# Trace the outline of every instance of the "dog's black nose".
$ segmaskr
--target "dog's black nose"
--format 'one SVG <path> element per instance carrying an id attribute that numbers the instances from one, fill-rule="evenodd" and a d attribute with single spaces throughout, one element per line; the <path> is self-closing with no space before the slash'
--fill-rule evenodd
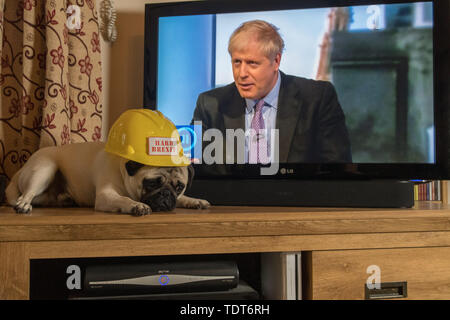
<path id="1" fill-rule="evenodd" d="M 156 193 L 149 197 L 144 197 L 146 198 L 141 201 L 151 206 L 153 212 L 164 211 L 172 211 L 176 206 L 176 198 L 175 194 L 168 189 L 164 188 Z"/>

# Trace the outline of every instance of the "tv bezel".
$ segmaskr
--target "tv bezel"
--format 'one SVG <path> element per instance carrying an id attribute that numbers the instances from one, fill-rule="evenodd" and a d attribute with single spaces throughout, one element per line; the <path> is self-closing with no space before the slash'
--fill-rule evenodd
<path id="1" fill-rule="evenodd" d="M 450 2 L 446 0 L 432 0 L 433 4 L 433 67 L 435 144 L 435 163 L 351 163 L 347 164 L 339 163 L 280 163 L 278 174 L 261 176 L 261 165 L 240 164 L 232 165 L 217 165 L 221 170 L 203 170 L 206 164 L 194 164 L 198 177 L 205 179 L 232 178 L 242 179 L 253 178 L 276 179 L 280 178 L 289 179 L 384 179 L 407 180 L 417 179 L 422 180 L 447 180 L 450 176 L 450 115 L 448 111 L 450 102 L 450 78 L 446 75 L 450 74 L 450 44 L 446 35 L 450 34 Z M 175 2 L 150 4 L 145 5 L 144 93 L 143 102 L 144 108 L 157 109 L 156 102 L 157 95 L 158 27 L 158 17 L 240 12 L 314 8 L 382 4 L 411 3 L 424 1 L 412 0 L 387 0 L 383 1 L 373 0 L 279 0 L 275 1 L 265 0 L 209 0 L 205 1 Z"/>

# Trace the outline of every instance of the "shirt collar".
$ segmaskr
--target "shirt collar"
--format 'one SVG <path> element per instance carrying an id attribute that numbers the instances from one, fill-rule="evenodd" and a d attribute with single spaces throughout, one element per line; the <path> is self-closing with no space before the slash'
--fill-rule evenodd
<path id="1" fill-rule="evenodd" d="M 275 85 L 269 93 L 263 98 L 265 102 L 265 105 L 277 109 L 278 103 L 278 99 L 281 81 L 281 78 L 280 71 L 278 71 L 278 77 L 277 81 Z M 259 100 L 249 99 L 245 99 L 246 101 L 246 113 L 251 113 L 253 108 Z"/>

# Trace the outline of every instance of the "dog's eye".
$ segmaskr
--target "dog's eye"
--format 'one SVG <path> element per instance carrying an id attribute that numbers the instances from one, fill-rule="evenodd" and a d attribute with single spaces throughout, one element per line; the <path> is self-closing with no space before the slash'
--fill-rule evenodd
<path id="1" fill-rule="evenodd" d="M 160 177 L 159 177 L 155 179 L 144 179 L 143 182 L 143 187 L 149 190 L 153 190 L 161 187 L 163 183 L 163 179 Z"/>
<path id="2" fill-rule="evenodd" d="M 185 187 L 185 185 L 183 183 L 179 182 L 178 182 L 175 187 L 175 190 L 178 194 L 182 192 Z"/>

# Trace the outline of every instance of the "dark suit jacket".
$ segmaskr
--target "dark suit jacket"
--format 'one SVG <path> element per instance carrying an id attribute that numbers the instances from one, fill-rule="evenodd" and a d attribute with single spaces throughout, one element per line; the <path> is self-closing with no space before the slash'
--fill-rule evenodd
<path id="1" fill-rule="evenodd" d="M 348 163 L 352 161 L 349 136 L 345 123 L 345 117 L 338 101 L 336 93 L 332 84 L 328 82 L 311 80 L 287 75 L 281 73 L 281 81 L 276 118 L 276 127 L 279 131 L 279 163 Z M 199 95 L 192 121 L 202 121 L 203 129 L 215 128 L 221 130 L 225 138 L 225 129 L 245 129 L 245 99 L 241 97 L 234 83 L 226 86 L 208 91 Z"/>

